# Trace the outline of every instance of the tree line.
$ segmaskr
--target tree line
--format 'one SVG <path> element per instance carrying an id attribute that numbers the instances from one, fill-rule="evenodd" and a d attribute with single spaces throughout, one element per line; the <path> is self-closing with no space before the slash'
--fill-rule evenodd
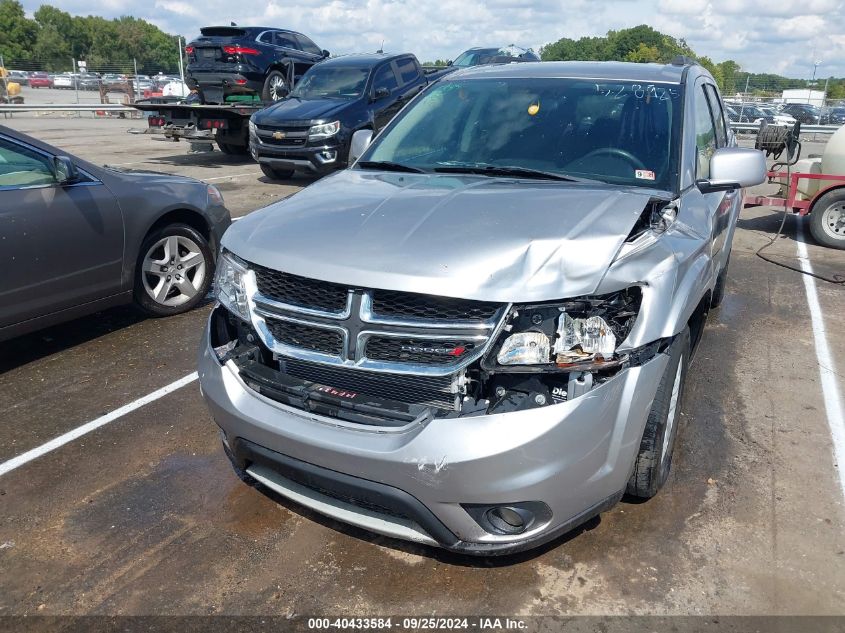
<path id="1" fill-rule="evenodd" d="M 157 27 L 143 20 L 127 16 L 111 20 L 95 16 L 74 16 L 51 5 L 43 5 L 33 14 L 33 19 L 27 18 L 22 5 L 16 0 L 0 0 L 0 52 L 7 67 L 28 70 L 65 71 L 71 68 L 72 60 L 85 60 L 89 69 L 105 69 L 124 72 L 132 71 L 136 60 L 139 72 L 151 73 L 176 71 L 179 60 L 179 41 L 176 35 L 166 34 Z"/>

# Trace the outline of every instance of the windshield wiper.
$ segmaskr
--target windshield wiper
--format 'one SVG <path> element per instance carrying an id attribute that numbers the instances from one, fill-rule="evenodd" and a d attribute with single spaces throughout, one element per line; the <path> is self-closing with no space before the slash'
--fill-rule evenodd
<path id="1" fill-rule="evenodd" d="M 441 173 L 466 173 L 493 176 L 509 176 L 540 179 L 579 182 L 594 182 L 588 179 L 584 179 L 572 176 L 562 175 L 557 173 L 515 166 L 501 166 L 497 165 L 480 163 L 481 164 L 467 164 L 463 165 L 459 164 L 436 167 L 433 171 Z"/>
<path id="2" fill-rule="evenodd" d="M 359 161 L 356 165 L 365 169 L 376 169 L 388 171 L 406 172 L 413 173 L 426 173 L 424 170 L 411 166 L 400 163 L 388 161 Z"/>

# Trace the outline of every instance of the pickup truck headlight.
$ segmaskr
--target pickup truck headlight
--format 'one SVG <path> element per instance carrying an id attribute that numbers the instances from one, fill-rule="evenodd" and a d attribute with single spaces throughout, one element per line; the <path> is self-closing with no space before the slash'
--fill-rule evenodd
<path id="1" fill-rule="evenodd" d="M 340 131 L 341 125 L 340 121 L 337 121 L 329 123 L 321 124 L 312 126 L 309 131 L 308 136 L 309 141 L 321 140 L 329 138 L 335 135 Z"/>
<path id="2" fill-rule="evenodd" d="M 249 133 L 252 137 L 257 135 L 257 131 L 256 125 L 253 121 L 251 117 L 248 122 L 248 127 Z"/>
<path id="3" fill-rule="evenodd" d="M 626 339 L 636 319 L 641 300 L 640 287 L 632 287 L 620 292 L 594 297 L 586 297 L 557 303 L 515 306 L 508 317 L 505 334 L 496 354 L 496 362 L 503 367 L 528 366 L 538 368 L 569 370 L 589 365 L 609 365 L 619 362 L 616 352 L 617 345 Z"/>
<path id="4" fill-rule="evenodd" d="M 249 271 L 229 253 L 223 252 L 218 259 L 214 287 L 214 293 L 220 304 L 245 321 L 249 321 L 249 310 L 245 282 L 245 278 Z"/>

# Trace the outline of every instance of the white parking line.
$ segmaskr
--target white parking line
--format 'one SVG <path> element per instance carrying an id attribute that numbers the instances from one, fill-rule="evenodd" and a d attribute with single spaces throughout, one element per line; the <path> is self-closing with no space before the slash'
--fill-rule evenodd
<path id="1" fill-rule="evenodd" d="M 7 461 L 0 463 L 0 476 L 5 474 L 105 425 L 197 380 L 199 375 L 195 372 L 134 401 L 98 418 L 80 426 L 41 445 Z"/>
<path id="2" fill-rule="evenodd" d="M 815 277 L 802 275 L 810 313 L 819 372 L 828 423 L 833 443 L 834 460 L 843 497 L 845 497 L 845 426 L 845 418 L 833 359 L 827 339 L 826 330 L 817 290 Z M 813 270 L 804 239 L 803 218 L 797 217 L 797 251 L 802 270 L 812 274 Z"/>
<path id="3" fill-rule="evenodd" d="M 260 172 L 249 172 L 251 173 L 246 173 L 234 175 L 226 176 L 222 176 L 203 179 L 207 182 L 218 180 L 229 179 L 233 179 L 248 176 L 257 176 Z"/>

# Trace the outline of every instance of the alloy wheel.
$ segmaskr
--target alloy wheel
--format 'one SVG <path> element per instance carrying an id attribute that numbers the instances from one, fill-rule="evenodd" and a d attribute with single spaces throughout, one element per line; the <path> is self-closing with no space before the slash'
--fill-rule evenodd
<path id="1" fill-rule="evenodd" d="M 198 244 L 191 239 L 183 236 L 170 235 L 162 238 L 153 244 L 144 256 L 142 263 L 142 278 L 145 291 L 158 304 L 171 307 L 179 306 L 191 300 L 203 286 L 206 275 L 206 263 L 205 258 Z"/>

